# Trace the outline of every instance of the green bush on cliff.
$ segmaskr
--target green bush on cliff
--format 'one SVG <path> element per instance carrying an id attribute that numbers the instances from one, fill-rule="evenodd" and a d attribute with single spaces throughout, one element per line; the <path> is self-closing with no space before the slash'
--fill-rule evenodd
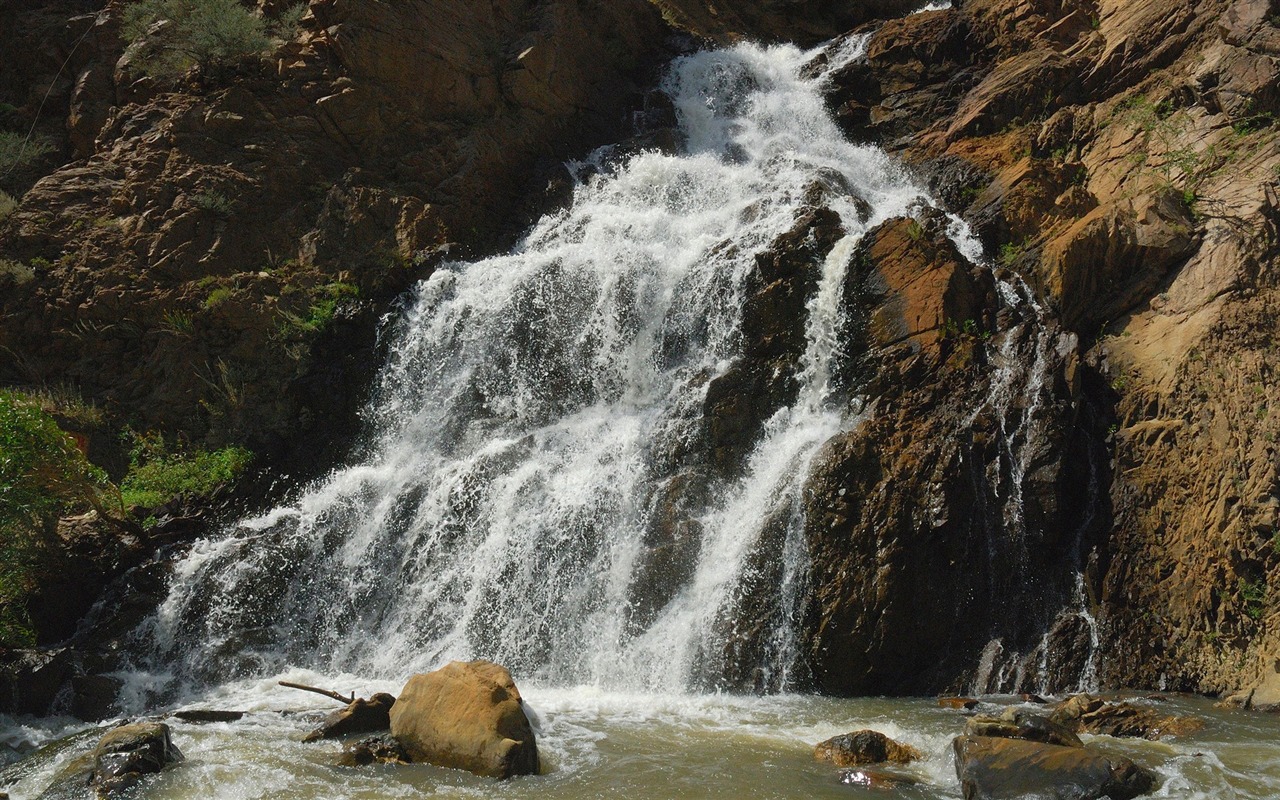
<path id="1" fill-rule="evenodd" d="M 4 177 L 16 170 L 21 170 L 31 166 L 54 150 L 53 146 L 46 138 L 39 136 L 29 136 L 7 131 L 0 131 L 0 177 Z"/>
<path id="2" fill-rule="evenodd" d="M 19 646 L 31 643 L 33 635 L 26 619 L 25 602 L 38 577 L 38 557 L 43 546 L 53 534 L 59 515 L 99 505 L 100 494 L 110 486 L 103 471 L 90 464 L 71 439 L 38 404 L 14 392 L 0 390 L 0 646 Z"/>
<path id="3" fill-rule="evenodd" d="M 134 65 L 145 74 L 165 79 L 177 78 L 192 66 L 208 67 L 266 51 L 270 44 L 266 21 L 234 0 L 142 0 L 126 7 L 122 32 L 126 41 L 143 43 L 135 58 Z"/>
<path id="4" fill-rule="evenodd" d="M 120 486 L 123 504 L 127 508 L 135 507 L 154 508 L 180 497 L 197 497 L 209 495 L 222 486 L 233 482 L 243 474 L 253 458 L 252 453 L 244 448 L 230 447 L 212 451 L 202 449 L 186 452 L 174 452 L 159 433 L 146 434 L 132 434 L 134 442 L 131 452 L 131 467 Z"/>

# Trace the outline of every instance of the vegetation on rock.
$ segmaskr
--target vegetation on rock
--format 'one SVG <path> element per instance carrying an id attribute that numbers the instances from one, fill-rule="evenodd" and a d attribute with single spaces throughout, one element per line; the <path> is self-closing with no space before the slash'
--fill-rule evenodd
<path id="1" fill-rule="evenodd" d="M 60 515 L 101 505 L 100 497 L 109 486 L 104 471 L 90 464 L 73 441 L 39 405 L 12 391 L 0 391 L 0 646 L 28 645 L 34 638 L 25 614 L 25 601 L 37 578 L 40 553 L 47 545 Z"/>
<path id="2" fill-rule="evenodd" d="M 123 505 L 127 508 L 138 507 L 152 509 L 178 498 L 208 496 L 218 489 L 233 482 L 242 475 L 252 461 L 253 454 L 245 448 L 231 446 L 215 450 L 197 449 L 185 452 L 171 448 L 160 433 L 134 434 L 130 455 L 131 467 L 120 486 Z"/>
<path id="3" fill-rule="evenodd" d="M 144 74 L 163 79 L 175 79 L 193 66 L 208 67 L 265 51 L 270 43 L 266 21 L 234 0 L 143 0 L 126 8 L 122 32 L 126 40 L 142 44 L 139 54 L 133 63 Z"/>

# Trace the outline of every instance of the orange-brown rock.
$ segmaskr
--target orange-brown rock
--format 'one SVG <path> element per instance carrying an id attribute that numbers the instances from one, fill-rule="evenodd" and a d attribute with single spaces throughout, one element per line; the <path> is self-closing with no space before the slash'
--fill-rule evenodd
<path id="1" fill-rule="evenodd" d="M 537 745 L 518 690 L 507 669 L 488 661 L 453 662 L 434 672 L 411 676 L 390 712 L 391 735 L 397 740 L 411 760 L 470 771 L 480 775 L 503 778 L 538 773 L 539 767 Z"/>
<path id="2" fill-rule="evenodd" d="M 1275 125 L 1280 29 L 1265 0 L 1222 0 L 1196 5 L 1151 0 L 1053 3 L 1021 0 L 969 0 L 926 25 L 924 20 L 881 26 L 868 44 L 885 79 L 862 67 L 836 74 L 828 99 L 855 132 L 880 133 L 956 211 L 964 213 L 1001 266 L 1017 270 L 1080 339 L 1079 357 L 1089 416 L 1113 432 L 1104 445 L 1115 465 L 1094 471 L 1106 488 L 1110 534 L 1087 546 L 1083 557 L 1104 648 L 1097 665 L 1106 683 L 1247 695 L 1270 679 L 1280 653 L 1275 586 L 1280 585 L 1280 552 L 1270 536 L 1280 522 L 1280 486 L 1272 464 L 1280 422 L 1269 409 L 1280 403 L 1268 366 L 1277 359 L 1275 319 L 1280 312 L 1280 278 L 1273 267 L 1278 252 L 1280 129 Z M 924 47 L 945 55 L 930 69 L 915 68 L 913 51 Z M 961 60 L 945 44 L 961 34 L 969 56 Z"/>
<path id="3" fill-rule="evenodd" d="M 1053 721 L 1079 733 L 1120 737 L 1133 737 L 1157 740 L 1165 736 L 1182 737 L 1196 732 L 1204 728 L 1204 721 L 1197 718 L 1162 714 L 1155 709 L 1126 702 L 1108 702 L 1087 694 L 1080 694 L 1067 699 L 1058 704 L 1050 714 Z"/>
<path id="4" fill-rule="evenodd" d="M 945 220 L 927 214 L 923 221 L 901 218 L 889 222 L 868 234 L 866 242 L 860 247 L 857 266 L 850 274 L 851 281 L 856 281 L 856 289 L 873 307 L 868 324 L 869 337 L 875 346 L 887 347 L 906 342 L 914 349 L 933 346 L 949 333 L 955 334 L 966 328 L 970 331 L 989 330 L 992 320 L 987 317 L 992 291 L 989 275 L 967 263 L 944 233 Z"/>

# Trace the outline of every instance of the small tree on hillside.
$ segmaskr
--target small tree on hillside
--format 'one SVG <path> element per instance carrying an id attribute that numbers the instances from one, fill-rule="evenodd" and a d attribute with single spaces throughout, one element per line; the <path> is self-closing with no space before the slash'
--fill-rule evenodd
<path id="1" fill-rule="evenodd" d="M 268 50 L 270 43 L 266 21 L 234 0 L 141 0 L 126 8 L 122 31 L 124 38 L 140 47 L 134 64 L 144 74 L 164 79 L 176 78 L 195 65 L 204 68 Z"/>

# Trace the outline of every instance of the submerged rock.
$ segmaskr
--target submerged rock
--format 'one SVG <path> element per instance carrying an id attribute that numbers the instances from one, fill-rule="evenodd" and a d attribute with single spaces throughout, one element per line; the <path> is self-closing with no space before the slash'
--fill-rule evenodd
<path id="1" fill-rule="evenodd" d="M 974 698 L 962 697 L 941 697 L 937 700 L 939 707 L 943 708 L 971 710 L 977 707 L 980 701 Z"/>
<path id="2" fill-rule="evenodd" d="M 358 767 L 377 763 L 388 764 L 408 764 L 410 760 L 404 749 L 396 739 L 389 735 L 383 735 L 364 739 L 346 744 L 338 760 L 339 766 Z"/>
<path id="3" fill-rule="evenodd" d="M 1125 757 L 1100 755 L 1081 747 L 1066 747 L 1016 739 L 965 735 L 953 740 L 956 771 L 965 800 L 999 800 L 1029 797 L 1048 798 L 1055 800 L 1128 800 L 1151 791 L 1155 785 L 1155 775 Z"/>
<path id="4" fill-rule="evenodd" d="M 917 780 L 909 777 L 876 770 L 860 768 L 846 771 L 841 775 L 840 782 L 846 785 L 855 786 L 866 789 L 885 791 L 893 791 L 918 784 Z"/>
<path id="5" fill-rule="evenodd" d="M 861 730 L 833 737 L 816 745 L 814 752 L 815 760 L 834 764 L 841 767 L 855 766 L 865 764 L 886 763 L 906 764 L 921 758 L 921 753 L 915 748 L 895 741 L 881 733 L 870 730 Z"/>
<path id="6" fill-rule="evenodd" d="M 410 677 L 390 713 L 391 734 L 404 749 L 410 760 L 470 771 L 480 775 L 503 778 L 538 773 L 539 759 L 534 734 L 524 710 L 522 698 L 509 673 L 505 668 L 491 662 L 481 660 L 469 662 L 453 662 L 434 672 Z"/>
<path id="7" fill-rule="evenodd" d="M 330 713 L 321 726 L 306 735 L 302 741 L 310 742 L 353 734 L 373 732 L 390 729 L 390 712 L 397 699 L 388 693 L 376 693 L 370 699 L 358 698 L 344 708 Z"/>

